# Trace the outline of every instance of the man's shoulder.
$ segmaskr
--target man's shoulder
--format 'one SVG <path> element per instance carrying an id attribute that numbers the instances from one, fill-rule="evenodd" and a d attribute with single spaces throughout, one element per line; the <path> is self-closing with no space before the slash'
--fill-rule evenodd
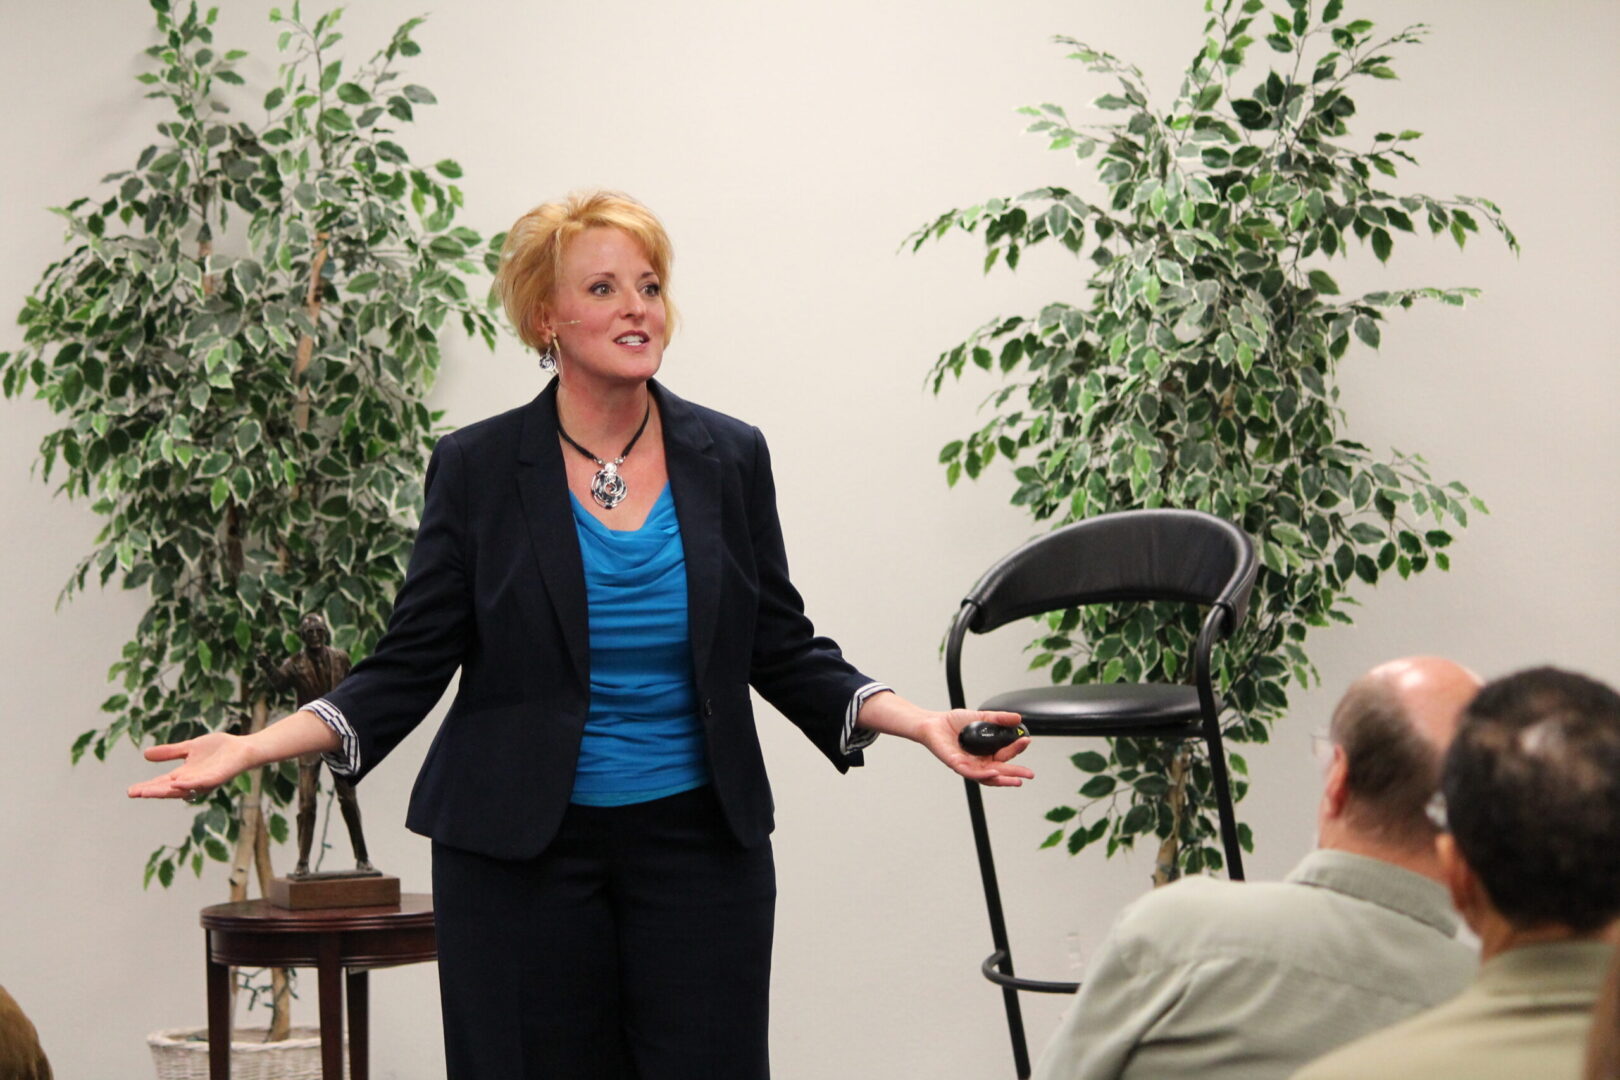
<path id="1" fill-rule="evenodd" d="M 1370 964 L 1376 954 L 1398 967 L 1400 959 L 1386 954 L 1392 949 L 1403 954 L 1421 953 L 1428 962 L 1456 969 L 1459 986 L 1472 967 L 1468 948 L 1397 910 L 1358 897 L 1294 880 L 1275 882 L 1233 882 L 1197 876 L 1162 887 L 1130 904 L 1122 914 L 1115 934 L 1138 966 L 1186 963 L 1189 958 L 1245 958 L 1312 970 L 1343 972 L 1347 955 L 1360 955 Z M 1369 938 L 1400 942 L 1399 946 L 1369 952 Z"/>
<path id="2" fill-rule="evenodd" d="M 1474 1035 L 1481 1033 L 1476 1005 L 1465 990 L 1464 995 L 1361 1038 L 1313 1062 L 1295 1076 L 1295 1080 L 1358 1080 L 1365 1077 L 1392 1075 L 1454 1075 L 1457 1066 L 1478 1049 Z M 1483 1070 L 1474 1075 L 1483 1076 L 1497 1075 Z"/>
<path id="3" fill-rule="evenodd" d="M 1121 916 L 1121 927 L 1178 927 L 1187 932 L 1200 932 L 1207 925 L 1236 929 L 1264 925 L 1276 910 L 1295 908 L 1310 901 L 1307 888 L 1288 882 L 1236 882 L 1195 875 L 1158 888 L 1127 905 Z"/>
<path id="4" fill-rule="evenodd" d="M 1111 934 L 1113 944 L 1129 967 L 1139 972 L 1167 966 L 1177 967 L 1222 955 L 1264 953 L 1302 917 L 1296 910 L 1301 903 L 1310 903 L 1302 887 L 1283 882 L 1233 882 L 1200 876 L 1186 878 L 1158 888 L 1130 903 L 1122 911 Z"/>

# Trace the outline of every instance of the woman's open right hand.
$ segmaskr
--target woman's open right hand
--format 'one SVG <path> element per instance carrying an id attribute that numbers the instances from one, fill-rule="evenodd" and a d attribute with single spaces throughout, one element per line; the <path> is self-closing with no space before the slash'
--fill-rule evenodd
<path id="1" fill-rule="evenodd" d="M 259 763 L 246 737 L 217 732 L 180 742 L 149 747 L 143 753 L 148 761 L 181 761 L 180 765 L 164 775 L 132 785 L 127 789 L 130 798 L 184 798 L 190 795 L 192 802 L 200 799 L 194 792 L 205 793 L 232 780 L 236 776 Z"/>

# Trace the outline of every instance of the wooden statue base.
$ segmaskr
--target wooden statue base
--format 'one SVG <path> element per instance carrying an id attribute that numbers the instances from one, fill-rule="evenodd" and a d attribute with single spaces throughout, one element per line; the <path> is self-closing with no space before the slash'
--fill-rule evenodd
<path id="1" fill-rule="evenodd" d="M 299 878 L 277 877 L 271 879 L 266 899 L 275 907 L 292 910 L 399 905 L 401 893 L 399 879 L 391 875 L 348 871 L 310 874 Z"/>

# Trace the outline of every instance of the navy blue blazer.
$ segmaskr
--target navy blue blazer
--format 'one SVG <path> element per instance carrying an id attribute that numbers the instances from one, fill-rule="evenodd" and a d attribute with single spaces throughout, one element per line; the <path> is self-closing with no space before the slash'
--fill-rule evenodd
<path id="1" fill-rule="evenodd" d="M 385 636 L 326 699 L 342 711 L 357 735 L 358 782 L 430 712 L 458 667 L 460 687 L 424 761 L 411 797 L 406 826 L 449 846 L 501 858 L 530 858 L 540 853 L 554 836 L 568 802 L 589 702 L 589 642 L 584 574 L 557 431 L 555 382 L 526 405 L 459 430 L 439 440 L 428 467 L 422 521 Z M 839 750 L 845 711 L 853 694 L 870 680 L 844 660 L 832 640 L 817 636 L 789 576 L 768 452 L 758 428 L 683 400 L 653 381 L 686 562 L 693 675 L 714 786 L 733 834 L 746 847 L 763 842 L 773 827 L 773 804 L 752 712 L 749 685 L 798 726 L 841 771 L 862 761 Z"/>

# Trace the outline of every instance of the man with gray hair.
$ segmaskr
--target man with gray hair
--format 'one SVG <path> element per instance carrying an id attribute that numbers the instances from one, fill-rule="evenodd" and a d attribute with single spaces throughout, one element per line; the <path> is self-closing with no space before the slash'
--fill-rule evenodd
<path id="1" fill-rule="evenodd" d="M 1092 961 L 1082 989 L 1039 1062 L 1035 1080 L 1278 1080 L 1332 1049 L 1460 993 L 1476 966 L 1473 949 L 1457 940 L 1458 920 L 1441 883 L 1434 827 L 1423 812 L 1437 785 L 1441 756 L 1480 680 L 1455 662 L 1419 656 L 1380 665 L 1355 682 L 1335 709 L 1328 734 L 1333 749 L 1318 810 L 1318 845 L 1282 883 L 1238 883 L 1191 877 L 1157 890 L 1127 907 Z"/>
<path id="2" fill-rule="evenodd" d="M 1582 675 L 1540 667 L 1497 680 L 1483 688 L 1467 709 L 1446 760 L 1434 812 L 1446 829 L 1437 842 L 1441 871 L 1457 907 L 1481 940 L 1482 965 L 1471 985 L 1454 1000 L 1340 1050 L 1300 1072 L 1300 1080 L 1348 1080 L 1366 1077 L 1430 1080 L 1578 1080 L 1596 1000 L 1613 950 L 1603 937 L 1620 924 L 1620 693 Z"/>

